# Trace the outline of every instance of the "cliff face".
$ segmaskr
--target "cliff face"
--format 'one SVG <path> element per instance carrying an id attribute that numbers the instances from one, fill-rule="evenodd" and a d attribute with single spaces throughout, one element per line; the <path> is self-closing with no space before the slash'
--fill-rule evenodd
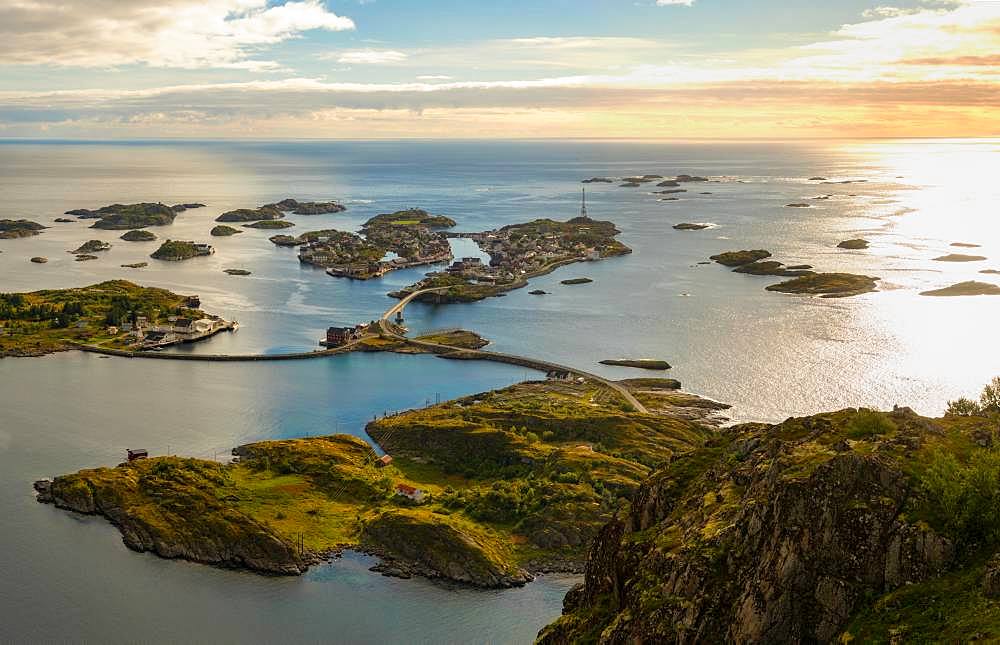
<path id="1" fill-rule="evenodd" d="M 881 594 L 937 576 L 955 563 L 956 549 L 952 541 L 918 518 L 925 507 L 919 480 L 929 460 L 941 450 L 974 451 L 993 439 L 987 421 L 929 421 L 904 409 L 885 415 L 849 410 L 767 426 L 755 424 L 724 430 L 712 444 L 675 460 L 643 483 L 628 515 L 606 525 L 592 547 L 583 584 L 568 594 L 562 618 L 539 634 L 542 643 L 593 641 L 609 643 L 778 642 L 830 642 L 843 632 L 852 616 Z"/>

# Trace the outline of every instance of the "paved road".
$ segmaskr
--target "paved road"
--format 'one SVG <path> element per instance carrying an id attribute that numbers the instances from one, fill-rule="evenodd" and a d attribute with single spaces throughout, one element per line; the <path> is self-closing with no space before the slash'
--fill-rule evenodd
<path id="1" fill-rule="evenodd" d="M 438 354 L 454 354 L 453 358 L 489 360 L 528 367 L 542 371 L 561 371 L 577 375 L 601 384 L 619 393 L 625 401 L 640 413 L 648 414 L 648 411 L 625 386 L 592 373 L 555 363 L 516 355 L 472 349 L 468 349 L 410 339 L 392 330 L 387 321 L 421 294 L 446 290 L 446 286 L 414 291 L 384 313 L 380 321 L 380 327 L 387 336 L 421 347 Z"/>

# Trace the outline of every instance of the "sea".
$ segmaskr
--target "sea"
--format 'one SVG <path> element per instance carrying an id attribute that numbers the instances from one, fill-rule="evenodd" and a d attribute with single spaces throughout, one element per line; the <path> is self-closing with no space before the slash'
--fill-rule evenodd
<path id="1" fill-rule="evenodd" d="M 405 324 L 415 333 L 460 327 L 485 335 L 493 349 L 572 365 L 613 379 L 649 375 L 636 369 L 600 365 L 602 358 L 666 359 L 687 391 L 730 404 L 731 422 L 769 421 L 841 408 L 909 406 L 923 414 L 940 415 L 951 398 L 975 395 L 1000 369 L 1000 297 L 928 297 L 921 292 L 971 280 L 1000 284 L 1000 249 L 999 139 L 757 142 L 499 141 L 1 141 L 0 146 L 0 219 L 30 219 L 51 227 L 37 237 L 0 241 L 0 292 L 83 286 L 115 278 L 200 296 L 203 309 L 240 322 L 240 330 L 172 351 L 218 354 L 273 353 L 315 350 L 327 327 L 371 321 L 396 302 L 385 294 L 420 279 L 433 266 L 397 271 L 370 282 L 338 279 L 298 262 L 294 249 L 274 247 L 263 229 L 217 239 L 208 234 L 220 212 L 287 199 L 342 201 L 346 213 L 288 217 L 294 233 L 330 228 L 357 230 L 370 216 L 416 206 L 457 220 L 456 231 L 480 231 L 538 218 L 568 219 L 580 214 L 583 187 L 589 216 L 614 221 L 632 255 L 566 266 L 502 297 L 469 304 L 408 306 Z M 351 554 L 295 578 L 273 578 L 131 553 L 109 523 L 35 503 L 31 483 L 37 479 L 122 461 L 126 448 L 223 460 L 235 445 L 257 440 L 344 432 L 364 437 L 364 424 L 376 416 L 541 377 L 537 372 L 513 366 L 386 354 L 353 354 L 306 361 L 251 363 L 148 361 L 67 352 L 39 358 L 0 359 L 0 642 L 177 642 L 526 643 L 561 612 L 562 597 L 579 577 L 547 574 L 519 590 L 483 591 L 369 573 L 370 557 Z M 732 273 L 707 258 L 724 250 L 767 249 L 781 262 L 879 277 L 879 291 L 851 298 L 825 299 L 764 291 L 778 279 Z M 119 241 L 120 232 L 88 229 L 90 222 L 53 223 L 65 210 L 143 201 L 206 204 L 153 231 L 161 241 L 140 243 Z M 711 181 L 684 184 L 687 192 L 661 196 L 651 183 L 634 189 L 581 179 L 641 175 L 703 175 Z M 216 254 L 179 263 L 151 261 L 149 254 L 167 238 L 212 243 Z M 77 263 L 68 251 L 91 239 L 109 240 L 114 247 L 94 261 Z M 871 242 L 868 250 L 839 250 L 839 241 L 861 237 Z M 453 239 L 455 256 L 480 255 L 473 242 Z M 987 258 L 967 263 L 935 260 L 953 252 Z M 699 231 L 675 230 L 681 222 L 710 224 Z M 569 287 L 560 281 L 578 276 L 594 282 Z M 249 269 L 251 276 L 227 276 L 228 268 Z M 119 265 L 146 261 L 146 269 Z"/>

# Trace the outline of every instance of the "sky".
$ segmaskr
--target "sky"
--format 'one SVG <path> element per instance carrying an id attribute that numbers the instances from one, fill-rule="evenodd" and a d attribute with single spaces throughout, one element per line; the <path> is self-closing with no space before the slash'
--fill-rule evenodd
<path id="1" fill-rule="evenodd" d="M 0 0 L 0 138 L 534 138 L 743 139 L 855 137 L 980 137 L 1000 135 L 1000 0 L 483 0 Z"/>

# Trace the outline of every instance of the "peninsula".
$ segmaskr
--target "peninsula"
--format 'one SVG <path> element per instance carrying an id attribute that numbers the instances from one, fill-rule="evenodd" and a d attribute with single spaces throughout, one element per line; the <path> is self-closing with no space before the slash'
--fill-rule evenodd
<path id="1" fill-rule="evenodd" d="M 652 405 L 660 401 L 661 414 L 627 412 L 614 392 L 598 384 L 556 380 L 517 385 L 375 420 L 365 428 L 384 455 L 356 437 L 345 435 L 254 443 L 234 449 L 237 460 L 230 464 L 174 457 L 142 459 L 38 482 L 39 500 L 81 513 L 104 515 L 119 528 L 127 547 L 164 556 L 273 574 L 300 574 L 311 564 L 348 547 L 380 556 L 379 572 L 402 577 L 419 575 L 486 587 L 506 587 L 524 584 L 537 572 L 559 570 L 580 571 L 588 546 L 603 524 L 624 507 L 653 467 L 704 444 L 712 434 L 707 423 L 686 418 L 689 408 L 676 407 L 672 382 L 658 389 L 656 379 L 644 379 L 634 392 Z M 705 407 L 701 419 L 708 419 L 714 411 Z"/>
<path id="2" fill-rule="evenodd" d="M 82 344 L 113 348 L 150 347 L 205 338 L 233 325 L 199 309 L 196 298 L 180 295 L 161 289 L 142 287 L 123 280 L 116 280 L 79 288 L 0 294 L 0 356 L 36 356 L 73 349 Z"/>

